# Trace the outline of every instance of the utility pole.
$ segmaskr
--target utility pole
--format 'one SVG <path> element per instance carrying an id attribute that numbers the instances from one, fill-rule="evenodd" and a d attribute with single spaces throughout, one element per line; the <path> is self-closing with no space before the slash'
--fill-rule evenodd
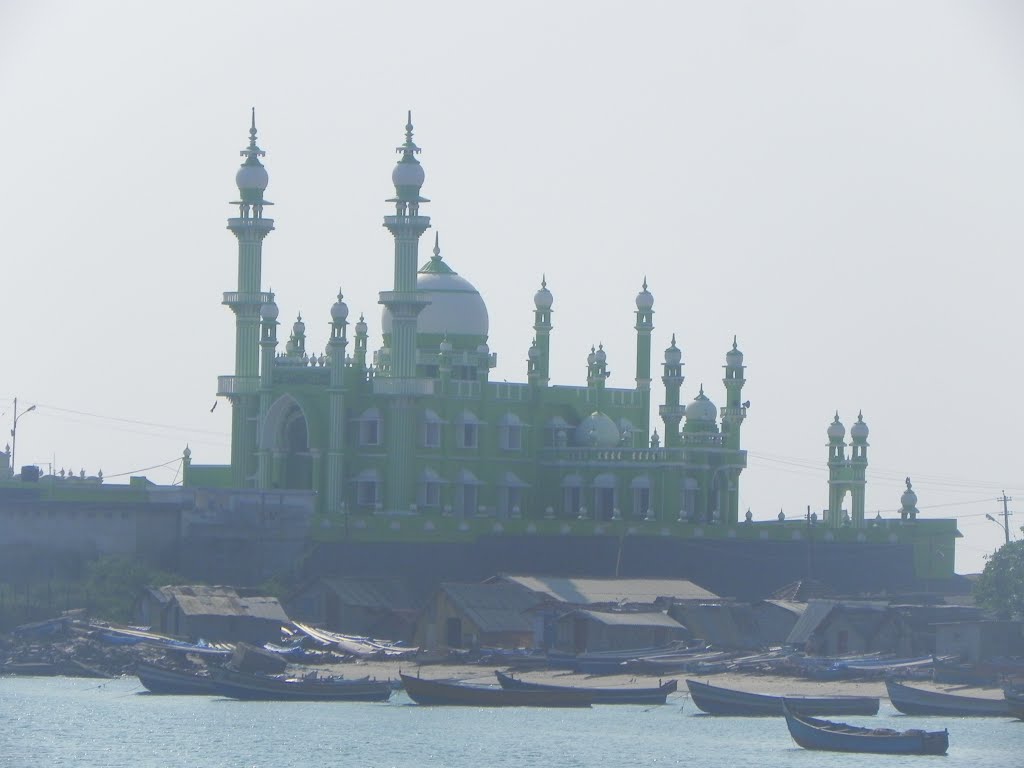
<path id="1" fill-rule="evenodd" d="M 1009 517 L 1012 513 L 1008 509 L 1008 502 L 1013 500 L 1012 497 L 1008 497 L 1003 490 L 1002 496 L 997 498 L 996 501 L 1001 501 L 1003 505 L 1003 510 L 1002 514 L 1003 520 L 1001 522 L 996 518 L 989 514 L 984 515 L 987 519 L 997 523 L 1003 529 L 1005 538 L 1005 543 L 1009 545 L 1010 541 Z"/>

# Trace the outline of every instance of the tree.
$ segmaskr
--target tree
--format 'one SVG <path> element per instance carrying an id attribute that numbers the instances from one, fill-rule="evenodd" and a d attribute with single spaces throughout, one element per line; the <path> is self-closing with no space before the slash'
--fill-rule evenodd
<path id="1" fill-rule="evenodd" d="M 974 589 L 976 601 L 982 607 L 993 612 L 1001 619 L 1024 619 L 1024 541 L 1014 541 L 1004 545 L 989 558 L 982 574 Z"/>

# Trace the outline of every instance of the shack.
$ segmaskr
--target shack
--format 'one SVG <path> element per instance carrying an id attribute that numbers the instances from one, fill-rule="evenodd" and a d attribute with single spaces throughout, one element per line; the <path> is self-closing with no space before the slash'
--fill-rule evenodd
<path id="1" fill-rule="evenodd" d="M 400 579 L 321 578 L 297 590 L 284 601 L 288 614 L 299 621 L 342 634 L 410 641 L 415 633 L 417 611 L 409 591 Z"/>
<path id="2" fill-rule="evenodd" d="M 634 611 L 622 612 L 602 611 L 580 608 L 564 614 L 555 621 L 556 632 L 555 649 L 559 651 L 578 654 L 592 652 L 624 650 L 665 646 L 672 642 L 685 640 L 688 635 L 687 629 L 661 611 Z"/>
<path id="3" fill-rule="evenodd" d="M 527 611 L 539 602 L 537 596 L 517 584 L 486 584 L 443 583 L 422 611 L 416 628 L 414 643 L 429 651 L 441 651 L 453 649 L 506 648 L 529 648 L 533 647 L 534 629 L 533 619 Z"/>
<path id="4" fill-rule="evenodd" d="M 936 638 L 936 654 L 942 656 L 956 656 L 962 662 L 972 664 L 986 663 L 998 658 L 1020 657 L 1024 655 L 1024 623 L 1016 621 L 974 620 L 935 624 Z"/>
<path id="5" fill-rule="evenodd" d="M 831 656 L 855 653 L 885 652 L 908 657 L 912 651 L 912 631 L 906 619 L 884 601 L 811 600 L 785 642 L 812 654 Z"/>
<path id="6" fill-rule="evenodd" d="M 164 586 L 145 588 L 135 603 L 135 621 L 147 625 L 155 632 L 188 638 L 194 641 L 201 639 L 213 642 L 247 642 L 257 645 L 280 641 L 282 625 L 289 623 L 289 618 L 276 598 L 226 586 Z"/>

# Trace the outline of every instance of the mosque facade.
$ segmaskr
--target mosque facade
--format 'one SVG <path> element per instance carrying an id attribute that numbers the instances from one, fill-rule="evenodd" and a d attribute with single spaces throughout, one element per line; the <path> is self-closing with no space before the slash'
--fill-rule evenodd
<path id="1" fill-rule="evenodd" d="M 274 228 L 264 196 L 269 180 L 254 121 L 236 180 L 239 189 L 238 214 L 227 222 L 238 241 L 238 285 L 222 299 L 235 315 L 235 364 L 233 374 L 218 377 L 218 392 L 232 407 L 230 487 L 314 491 L 320 514 L 373 515 L 435 515 L 456 518 L 622 520 L 736 524 L 739 513 L 739 481 L 746 459 L 740 431 L 746 417 L 744 360 L 735 340 L 724 356 L 724 407 L 718 408 L 702 390 L 690 404 L 682 402 L 683 360 L 674 336 L 660 363 L 660 386 L 655 386 L 652 347 L 654 297 L 644 280 L 635 301 L 635 387 L 609 388 L 607 351 L 592 348 L 586 360 L 586 382 L 573 386 L 550 382 L 554 296 L 543 277 L 533 300 L 533 342 L 527 351 L 524 382 L 492 381 L 498 355 L 488 347 L 489 315 L 482 295 L 443 256 L 435 234 L 429 256 L 420 251 L 431 221 L 421 208 L 429 202 L 421 193 L 425 180 L 410 116 L 392 175 L 395 192 L 382 223 L 395 239 L 393 285 L 380 292 L 382 346 L 369 349 L 370 323 L 362 315 L 353 323 L 342 293 L 324 315 L 331 333 L 324 352 L 307 347 L 305 324 L 300 314 L 283 340 L 274 295 L 261 287 L 262 244 Z M 658 398 L 658 423 L 652 424 L 653 397 Z"/>

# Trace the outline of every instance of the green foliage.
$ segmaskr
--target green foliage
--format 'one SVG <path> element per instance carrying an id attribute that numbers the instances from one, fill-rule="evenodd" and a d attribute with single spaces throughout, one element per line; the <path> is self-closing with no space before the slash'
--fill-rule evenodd
<path id="1" fill-rule="evenodd" d="M 143 587 L 182 583 L 181 579 L 173 574 L 161 571 L 131 558 L 116 556 L 104 556 L 87 564 L 84 585 L 90 596 L 90 612 L 93 616 L 118 622 L 126 622 L 131 620 L 134 603 Z"/>
<path id="2" fill-rule="evenodd" d="M 975 586 L 974 592 L 977 603 L 982 607 L 992 612 L 1000 619 L 1024 619 L 1024 541 L 1015 541 L 1006 544 L 990 557 L 979 580 Z"/>

